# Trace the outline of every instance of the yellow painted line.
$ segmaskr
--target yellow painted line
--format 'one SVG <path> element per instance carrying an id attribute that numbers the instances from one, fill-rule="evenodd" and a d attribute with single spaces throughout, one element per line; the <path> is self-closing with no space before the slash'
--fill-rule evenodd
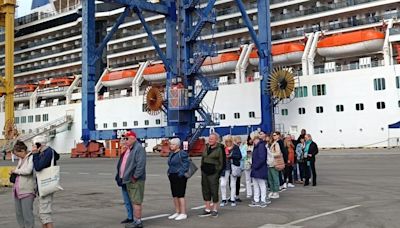
<path id="1" fill-rule="evenodd" d="M 16 167 L 13 166 L 1 166 L 0 169 L 0 186 L 10 186 L 13 184 L 9 182 L 9 176 L 10 176 L 9 174 L 10 170 L 11 170 Z"/>

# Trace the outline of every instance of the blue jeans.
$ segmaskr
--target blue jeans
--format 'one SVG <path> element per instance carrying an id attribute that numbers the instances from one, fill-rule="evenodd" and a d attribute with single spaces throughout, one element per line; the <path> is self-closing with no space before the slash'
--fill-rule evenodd
<path id="1" fill-rule="evenodd" d="M 120 188 L 122 189 L 122 194 L 124 202 L 124 204 L 126 208 L 128 216 L 128 219 L 133 220 L 133 209 L 129 195 L 127 190 L 126 185 L 124 185 Z"/>

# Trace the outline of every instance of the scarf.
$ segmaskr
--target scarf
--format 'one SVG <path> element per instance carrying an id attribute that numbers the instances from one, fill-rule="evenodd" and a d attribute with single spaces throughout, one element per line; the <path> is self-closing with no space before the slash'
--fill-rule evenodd
<path id="1" fill-rule="evenodd" d="M 308 156 L 309 148 L 312 142 L 310 139 L 309 141 L 305 142 L 304 154 L 304 158 L 306 158 L 307 160 Z M 310 161 L 307 161 L 307 166 L 310 166 Z"/>

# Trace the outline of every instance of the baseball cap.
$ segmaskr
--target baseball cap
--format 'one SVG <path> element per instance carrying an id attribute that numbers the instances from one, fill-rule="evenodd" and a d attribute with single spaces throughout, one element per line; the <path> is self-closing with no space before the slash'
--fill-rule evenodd
<path id="1" fill-rule="evenodd" d="M 127 131 L 124 135 L 126 137 L 135 137 L 136 138 L 137 137 L 135 132 L 130 130 L 131 131 Z"/>

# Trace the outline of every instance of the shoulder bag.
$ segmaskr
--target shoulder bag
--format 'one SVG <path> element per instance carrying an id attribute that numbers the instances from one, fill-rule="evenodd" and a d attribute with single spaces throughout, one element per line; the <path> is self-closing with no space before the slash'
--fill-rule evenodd
<path id="1" fill-rule="evenodd" d="M 54 151 L 53 149 L 52 155 L 51 166 L 42 170 L 38 172 L 36 172 L 37 181 L 39 194 L 40 197 L 43 197 L 58 191 L 63 190 L 63 189 L 60 184 L 60 167 L 54 165 Z"/>

